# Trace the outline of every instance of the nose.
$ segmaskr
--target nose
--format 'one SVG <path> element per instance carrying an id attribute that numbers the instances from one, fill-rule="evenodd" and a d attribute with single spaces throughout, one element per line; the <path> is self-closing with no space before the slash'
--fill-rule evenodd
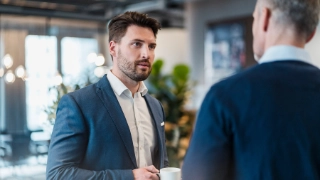
<path id="1" fill-rule="evenodd" d="M 141 58 L 144 59 L 149 59 L 150 57 L 150 53 L 151 53 L 149 48 L 150 47 L 146 46 L 142 48 L 141 49 Z"/>

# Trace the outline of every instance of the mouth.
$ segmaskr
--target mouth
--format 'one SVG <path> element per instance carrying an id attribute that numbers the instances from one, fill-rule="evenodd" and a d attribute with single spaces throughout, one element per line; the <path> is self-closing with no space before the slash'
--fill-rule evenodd
<path id="1" fill-rule="evenodd" d="M 137 66 L 143 68 L 150 68 L 151 65 L 150 64 L 148 61 L 143 61 L 136 63 Z"/>

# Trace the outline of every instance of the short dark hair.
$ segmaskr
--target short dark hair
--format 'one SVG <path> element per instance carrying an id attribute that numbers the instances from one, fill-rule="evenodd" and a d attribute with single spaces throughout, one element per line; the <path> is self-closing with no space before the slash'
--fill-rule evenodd
<path id="1" fill-rule="evenodd" d="M 155 19 L 149 17 L 147 16 L 149 15 L 136 12 L 131 12 L 129 11 L 114 17 L 109 23 L 108 27 L 109 35 L 109 42 L 111 41 L 120 42 L 121 38 L 126 34 L 127 28 L 131 25 L 137 25 L 137 26 L 150 28 L 153 31 L 155 38 L 157 34 L 159 29 L 161 29 L 161 26 L 159 22 Z"/>
<path id="2" fill-rule="evenodd" d="M 319 17 L 320 9 L 319 0 L 266 0 L 271 3 L 273 9 L 280 11 L 278 19 L 282 23 L 288 22 L 294 25 L 298 33 L 301 33 L 307 36 L 309 36 L 312 34 L 316 27 L 319 22 Z"/>

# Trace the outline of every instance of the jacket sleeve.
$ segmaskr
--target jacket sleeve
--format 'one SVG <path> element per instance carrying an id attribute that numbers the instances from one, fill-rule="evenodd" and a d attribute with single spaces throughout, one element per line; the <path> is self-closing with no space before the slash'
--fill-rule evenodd
<path id="1" fill-rule="evenodd" d="M 131 169 L 125 170 L 112 170 L 108 169 L 100 171 L 93 171 L 79 168 L 79 164 L 81 163 L 84 156 L 87 148 L 88 136 L 88 132 L 84 118 L 82 113 L 79 107 L 74 99 L 71 95 L 64 95 L 60 101 L 58 106 L 56 119 L 51 139 L 48 156 L 47 169 L 46 176 L 48 180 L 55 179 L 61 180 L 64 179 L 70 180 L 73 179 L 79 180 L 84 179 L 88 179 L 95 180 L 93 179 L 106 180 L 128 180 L 133 179 L 133 174 Z"/>

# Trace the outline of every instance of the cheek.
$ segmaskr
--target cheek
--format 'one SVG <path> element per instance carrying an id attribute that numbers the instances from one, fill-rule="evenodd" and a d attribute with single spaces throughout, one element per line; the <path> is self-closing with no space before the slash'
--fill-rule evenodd
<path id="1" fill-rule="evenodd" d="M 128 58 L 139 59 L 141 53 L 140 50 L 136 49 L 132 49 L 134 50 L 128 51 L 128 56 L 131 56 Z"/>
<path id="2" fill-rule="evenodd" d="M 257 26 L 256 28 L 257 24 L 256 21 L 253 21 L 252 30 L 253 37 L 255 37 L 256 33 L 256 32 Z"/>
<path id="3" fill-rule="evenodd" d="M 122 48 L 121 51 L 121 56 L 127 59 L 128 60 L 133 59 L 131 58 L 136 58 L 136 57 L 138 53 L 136 51 L 129 48 Z"/>
<path id="4" fill-rule="evenodd" d="M 155 52 L 153 51 L 151 51 L 150 54 L 150 60 L 152 60 L 153 61 L 155 56 Z"/>
<path id="5" fill-rule="evenodd" d="M 260 45 L 259 39 L 260 41 L 261 37 L 261 35 L 260 37 L 258 33 L 257 22 L 255 21 L 254 20 L 252 28 L 253 40 L 253 49 L 255 50 L 259 48 L 258 46 Z"/>

